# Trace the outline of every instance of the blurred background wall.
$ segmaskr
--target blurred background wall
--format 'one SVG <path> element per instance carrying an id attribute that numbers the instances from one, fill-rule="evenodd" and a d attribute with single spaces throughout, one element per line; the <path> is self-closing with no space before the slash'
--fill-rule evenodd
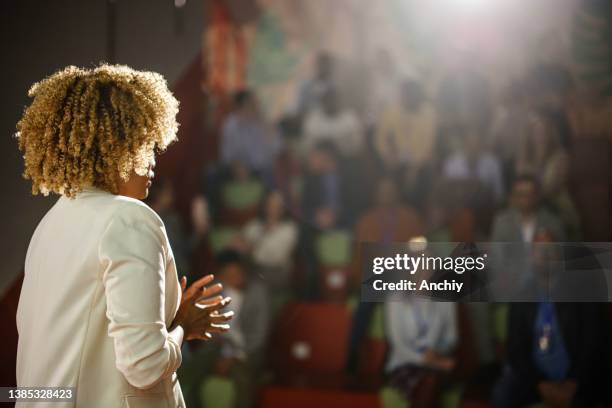
<path id="1" fill-rule="evenodd" d="M 2 107 L 0 111 L 0 149 L 5 155 L 0 161 L 1 177 L 4 185 L 0 215 L 2 230 L 0 237 L 3 259 L 0 269 L 0 294 L 21 270 L 30 236 L 40 219 L 58 197 L 30 196 L 28 183 L 21 177 L 22 161 L 14 139 L 15 125 L 28 101 L 27 92 L 33 82 L 67 65 L 92 66 L 102 61 L 110 61 L 159 72 L 172 84 L 199 52 L 204 21 L 202 1 L 173 2 L 165 0 L 137 0 L 117 1 L 113 4 L 100 0 L 71 0 L 47 1 L 22 0 L 13 2 L 4 2 L 2 6 L 0 29 L 2 33 L 1 55 Z M 113 37 L 115 59 L 111 58 Z M 116 17 L 113 31 L 112 14 Z"/>

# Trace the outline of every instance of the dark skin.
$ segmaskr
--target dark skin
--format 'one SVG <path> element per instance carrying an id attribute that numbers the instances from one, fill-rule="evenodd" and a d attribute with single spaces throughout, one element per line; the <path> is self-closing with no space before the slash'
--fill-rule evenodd
<path id="1" fill-rule="evenodd" d="M 228 322 L 233 316 L 233 312 L 219 313 L 226 306 L 232 301 L 229 297 L 224 298 L 219 295 L 223 286 L 219 283 L 208 286 L 214 279 L 214 275 L 208 275 L 194 282 L 188 289 L 186 277 L 182 277 L 180 282 L 182 291 L 181 303 L 174 320 L 169 329 L 169 334 L 180 344 L 182 339 L 189 340 L 197 339 L 202 340 L 208 340 L 212 338 L 212 334 L 226 332 L 229 328 Z M 153 181 L 155 162 L 151 161 L 147 173 L 144 177 L 133 172 L 127 181 L 121 180 L 118 186 L 117 194 L 141 200 L 146 199 L 148 195 L 148 190 Z"/>

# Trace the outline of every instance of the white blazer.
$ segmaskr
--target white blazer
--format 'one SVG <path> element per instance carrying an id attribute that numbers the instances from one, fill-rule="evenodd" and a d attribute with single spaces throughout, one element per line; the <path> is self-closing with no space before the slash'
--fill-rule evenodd
<path id="1" fill-rule="evenodd" d="M 19 336 L 17 363 L 17 386 L 59 386 L 76 388 L 76 403 L 55 406 L 94 408 L 127 407 L 169 408 L 185 406 L 176 371 L 181 363 L 180 346 L 169 337 L 167 329 L 171 324 L 180 304 L 181 292 L 173 256 L 162 221 L 153 210 L 140 201 L 89 187 L 73 199 L 62 196 L 40 222 L 30 242 L 25 263 L 25 276 L 17 313 L 17 325 Z M 20 403 L 17 407 L 26 407 L 29 403 Z"/>

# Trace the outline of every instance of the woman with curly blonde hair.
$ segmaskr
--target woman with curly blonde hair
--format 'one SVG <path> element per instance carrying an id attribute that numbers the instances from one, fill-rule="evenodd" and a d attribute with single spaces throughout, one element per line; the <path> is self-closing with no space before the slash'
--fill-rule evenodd
<path id="1" fill-rule="evenodd" d="M 231 312 L 219 312 L 230 301 L 219 296 L 221 285 L 206 286 L 214 279 L 209 274 L 186 289 L 185 277 L 179 282 L 171 248 L 162 222 L 155 212 L 140 200 L 146 198 L 152 181 L 155 152 L 163 150 L 176 139 L 178 103 L 159 74 L 137 71 L 125 66 L 102 65 L 94 69 L 68 67 L 33 85 L 29 93 L 33 100 L 17 125 L 17 140 L 25 161 L 24 178 L 31 180 L 33 194 L 57 193 L 62 196 L 40 222 L 31 240 L 25 262 L 25 275 L 17 315 L 19 338 L 17 362 L 17 381 L 19 386 L 74 387 L 71 407 L 179 407 L 185 405 L 175 372 L 181 363 L 181 345 L 184 339 L 209 339 L 212 333 L 227 330 Z"/>

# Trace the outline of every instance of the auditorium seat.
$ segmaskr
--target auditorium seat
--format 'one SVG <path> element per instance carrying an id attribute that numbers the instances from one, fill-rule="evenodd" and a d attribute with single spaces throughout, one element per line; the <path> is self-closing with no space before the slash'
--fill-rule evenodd
<path id="1" fill-rule="evenodd" d="M 351 277 L 351 268 L 348 266 L 337 267 L 331 266 L 321 266 L 319 269 L 319 292 L 321 300 L 329 302 L 334 302 L 343 303 L 347 301 L 349 292 L 349 285 Z"/>
<path id="2" fill-rule="evenodd" d="M 329 407 L 372 408 L 380 407 L 380 402 L 378 393 L 369 393 L 338 390 L 329 390 L 302 388 L 285 388 L 272 386 L 262 387 L 260 393 L 259 408 L 318 408 Z"/>
<path id="3" fill-rule="evenodd" d="M 226 408 L 231 408 L 235 406 L 236 394 L 235 384 L 228 378 L 216 376 L 211 376 L 205 380 L 201 386 L 200 393 L 200 399 L 205 407 Z"/>
<path id="4" fill-rule="evenodd" d="M 245 181 L 231 181 L 225 184 L 222 189 L 222 206 L 220 218 L 223 225 L 241 227 L 251 220 L 257 218 L 264 193 L 264 188 L 261 182 L 254 179 L 250 179 Z"/>
<path id="5" fill-rule="evenodd" d="M 229 227 L 220 227 L 218 228 L 213 228 L 210 232 L 210 236 L 209 240 L 212 251 L 215 254 L 227 248 L 233 239 L 237 236 L 238 232 L 237 228 Z"/>
<path id="6" fill-rule="evenodd" d="M 344 304 L 326 303 L 291 303 L 286 305 L 280 313 L 271 338 L 270 359 L 278 380 L 286 384 L 309 384 L 330 387 L 342 385 L 344 380 L 344 369 L 346 363 L 351 316 L 349 309 Z"/>
<path id="7" fill-rule="evenodd" d="M 322 232 L 316 239 L 315 246 L 317 260 L 319 267 L 319 292 L 322 300 L 334 302 L 346 302 L 349 292 L 352 277 L 351 268 L 351 235 L 347 232 L 340 230 Z"/>

